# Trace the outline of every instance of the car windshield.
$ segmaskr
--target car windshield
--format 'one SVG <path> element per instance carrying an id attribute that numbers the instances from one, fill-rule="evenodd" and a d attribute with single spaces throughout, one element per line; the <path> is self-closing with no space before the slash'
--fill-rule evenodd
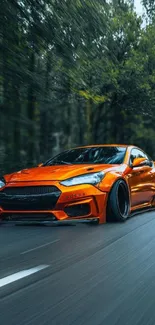
<path id="1" fill-rule="evenodd" d="M 77 148 L 65 151 L 47 161 L 47 162 L 43 164 L 43 166 L 60 165 L 67 164 L 65 165 L 74 164 L 122 164 L 124 160 L 126 151 L 126 147 L 108 146 L 104 146 L 102 147 L 93 147 Z"/>

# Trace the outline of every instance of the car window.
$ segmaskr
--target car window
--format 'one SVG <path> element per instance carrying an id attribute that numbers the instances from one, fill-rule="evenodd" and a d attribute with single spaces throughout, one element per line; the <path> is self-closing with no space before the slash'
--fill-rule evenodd
<path id="1" fill-rule="evenodd" d="M 152 166 L 153 164 L 153 162 L 151 158 L 145 153 L 139 149 L 135 148 L 134 147 L 131 151 L 129 164 L 132 164 L 134 159 L 137 158 L 145 158 L 151 162 L 152 162 Z"/>
<path id="2" fill-rule="evenodd" d="M 45 163 L 43 166 L 49 166 L 55 164 L 122 164 L 124 160 L 126 152 L 126 147 L 108 146 L 105 146 L 101 147 L 93 147 L 77 148 L 65 151 L 54 157 Z"/>

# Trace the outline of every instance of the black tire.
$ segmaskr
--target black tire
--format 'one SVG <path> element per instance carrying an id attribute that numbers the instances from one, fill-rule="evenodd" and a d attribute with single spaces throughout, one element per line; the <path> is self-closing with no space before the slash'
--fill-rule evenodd
<path id="1" fill-rule="evenodd" d="M 130 201 L 128 188 L 124 180 L 120 179 L 114 183 L 114 184 L 109 195 L 108 203 L 107 208 L 107 221 L 124 221 L 128 218 L 130 207 Z"/>

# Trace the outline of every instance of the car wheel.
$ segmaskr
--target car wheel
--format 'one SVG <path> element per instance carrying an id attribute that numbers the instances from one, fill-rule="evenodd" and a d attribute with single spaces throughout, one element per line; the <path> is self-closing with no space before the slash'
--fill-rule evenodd
<path id="1" fill-rule="evenodd" d="M 108 203 L 107 208 L 107 221 L 124 221 L 128 218 L 130 207 L 130 201 L 128 188 L 125 182 L 121 179 L 117 181 L 116 181 L 113 186 L 109 195 Z"/>

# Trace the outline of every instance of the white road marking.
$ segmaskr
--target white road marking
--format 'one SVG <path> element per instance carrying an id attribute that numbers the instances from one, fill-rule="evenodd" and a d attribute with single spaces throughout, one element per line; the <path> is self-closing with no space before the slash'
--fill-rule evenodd
<path id="1" fill-rule="evenodd" d="M 11 275 L 3 278 L 1 279 L 0 280 L 0 287 L 2 287 L 6 285 L 16 281 L 33 274 L 50 266 L 48 265 L 41 265 L 30 269 L 24 270 Z"/>
<path id="2" fill-rule="evenodd" d="M 59 240 L 60 239 L 56 240 L 50 242 L 36 247 L 25 251 L 20 254 L 23 255 L 32 251 L 39 249 L 43 247 L 45 247 L 56 242 L 61 241 Z"/>

